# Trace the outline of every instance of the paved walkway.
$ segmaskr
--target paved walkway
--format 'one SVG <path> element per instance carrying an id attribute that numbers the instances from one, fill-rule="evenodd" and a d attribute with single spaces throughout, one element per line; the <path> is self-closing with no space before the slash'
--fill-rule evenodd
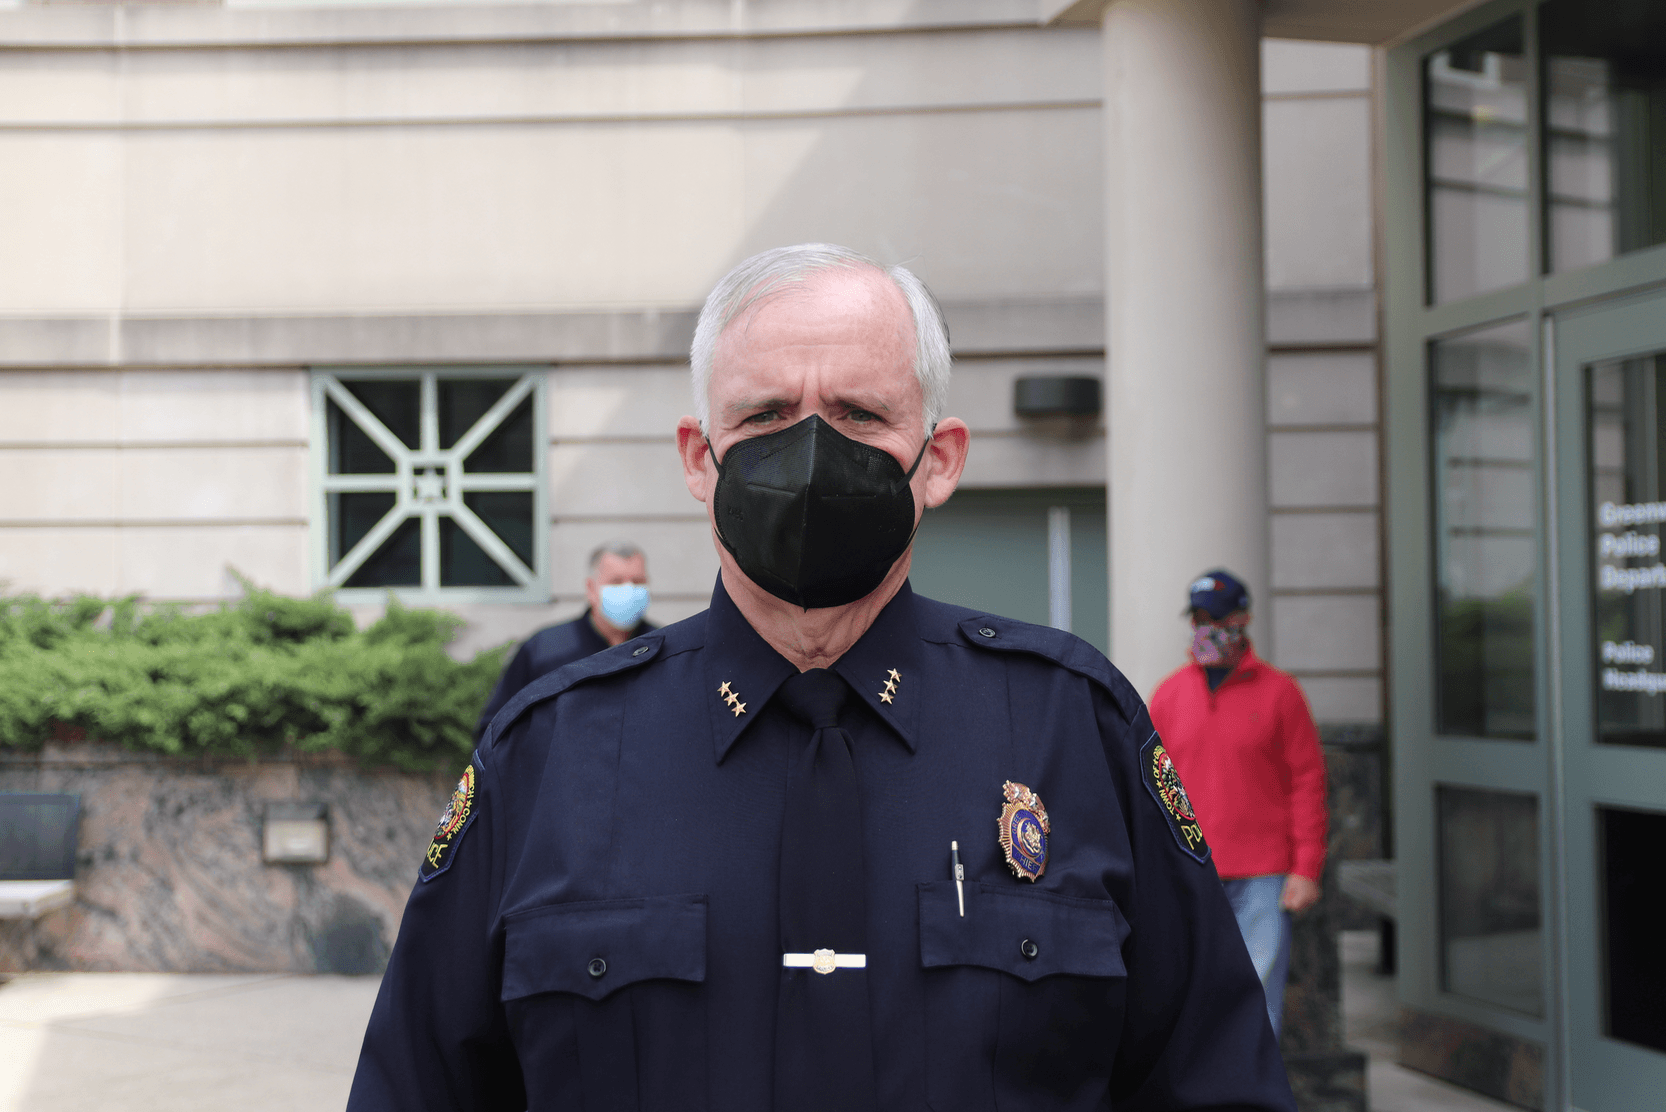
<path id="1" fill-rule="evenodd" d="M 1399 1007 L 1393 978 L 1379 977 L 1374 971 L 1377 955 L 1377 935 L 1373 931 L 1344 932 L 1340 941 L 1345 1037 L 1348 1045 L 1370 1055 L 1367 1083 L 1372 1112 L 1521 1112 L 1512 1105 L 1498 1102 L 1398 1065 L 1396 1018 Z"/>
<path id="2" fill-rule="evenodd" d="M 0 986 L 0 1112 L 324 1112 L 344 1107 L 362 1034 L 378 985 L 377 978 L 43 973 L 16 976 Z M 1392 981 L 1373 975 L 1375 935 L 1363 932 L 1343 936 L 1344 1010 L 1350 1044 L 1372 1054 L 1369 1079 L 1372 1112 L 1501 1112 L 1512 1108 L 1395 1065 L 1392 1020 L 1396 1008 Z"/>
<path id="3" fill-rule="evenodd" d="M 25 974 L 0 985 L 0 1112 L 323 1112 L 344 1107 L 363 1031 L 379 984 L 377 978 L 115 974 Z"/>

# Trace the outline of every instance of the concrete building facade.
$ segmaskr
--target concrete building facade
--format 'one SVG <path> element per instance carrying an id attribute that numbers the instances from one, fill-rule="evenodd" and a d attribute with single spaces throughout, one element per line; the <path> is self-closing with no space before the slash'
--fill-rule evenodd
<path id="1" fill-rule="evenodd" d="M 127 593 L 206 604 L 239 591 L 237 574 L 297 595 L 328 587 L 368 616 L 394 591 L 465 615 L 464 653 L 578 612 L 586 553 L 620 536 L 647 548 L 661 622 L 700 610 L 717 569 L 704 516 L 680 483 L 670 429 L 688 408 L 686 350 L 702 295 L 733 262 L 769 245 L 827 239 L 915 269 L 944 301 L 957 361 L 950 408 L 974 429 L 964 489 L 922 525 L 914 585 L 929 594 L 1072 628 L 1104 648 L 1145 692 L 1185 657 L 1180 591 L 1209 564 L 1234 566 L 1256 589 L 1258 643 L 1299 679 L 1324 730 L 1339 795 L 1365 801 L 1338 821 L 1337 857 L 1394 856 L 1408 1063 L 1527 1107 L 1617 1112 L 1666 1085 L 1666 1043 L 1637 988 L 1666 982 L 1626 924 L 1647 919 L 1647 846 L 1666 825 L 1658 556 L 1661 287 L 1666 286 L 1662 31 L 1645 5 L 1516 0 L 1343 3 L 1338 0 L 852 0 L 848 3 L 680 0 L 676 3 L 0 5 L 0 219 L 10 263 L 0 274 L 0 576 L 13 591 Z M 1099 379 L 1101 412 L 1026 417 L 1013 404 L 1018 380 Z"/>
<path id="2" fill-rule="evenodd" d="M 1104 421 L 1045 422 L 1013 414 L 1017 377 L 1104 373 L 1105 226 L 1101 38 L 1091 26 L 1040 26 L 1027 4 L 905 5 L 716 4 L 368 7 L 24 6 L 0 13 L 0 38 L 9 48 L 0 134 L 13 265 L 0 284 L 0 470 L 0 577 L 15 591 L 125 593 L 205 603 L 238 590 L 235 574 L 296 594 L 331 585 L 330 431 L 317 377 L 538 379 L 537 521 L 520 577 L 492 586 L 418 580 L 399 592 L 412 601 L 456 607 L 471 620 L 463 649 L 499 642 L 580 606 L 584 555 L 604 538 L 637 537 L 653 563 L 656 617 L 669 621 L 701 608 L 716 567 L 701 513 L 678 483 L 668 429 L 688 405 L 683 363 L 694 310 L 716 275 L 757 248 L 810 239 L 832 240 L 917 269 L 946 305 L 958 361 L 952 407 L 975 428 L 967 490 L 1092 492 L 1106 483 Z M 1269 425 L 1223 454 L 1222 467 L 1267 470 L 1275 513 L 1252 530 L 1263 639 L 1304 676 L 1321 720 L 1380 720 L 1380 654 L 1351 637 L 1344 652 L 1323 638 L 1376 606 L 1375 341 L 1370 208 L 1369 52 L 1359 47 L 1270 42 L 1265 46 Z M 1131 659 L 1149 682 L 1181 659 L 1184 628 L 1174 621 Z M 1206 564 L 1250 558 L 1200 549 L 1160 587 L 1166 598 Z M 345 588 L 343 600 L 375 608 L 379 585 Z M 1207 373 L 1208 358 L 1176 350 L 1173 363 Z M 1226 513 L 1197 488 L 1198 519 Z M 1171 541 L 1130 539 L 1138 550 L 1167 554 Z M 1099 527 L 1078 511 L 1090 548 Z"/>

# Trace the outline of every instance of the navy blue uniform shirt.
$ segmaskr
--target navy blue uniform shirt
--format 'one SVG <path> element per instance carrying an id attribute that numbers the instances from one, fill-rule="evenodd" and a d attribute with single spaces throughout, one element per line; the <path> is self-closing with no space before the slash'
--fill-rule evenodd
<path id="1" fill-rule="evenodd" d="M 854 692 L 841 719 L 856 744 L 868 891 L 867 966 L 880 1109 L 1292 1110 L 1294 1106 L 1256 976 L 1206 850 L 1184 830 L 1188 808 L 1138 695 L 1102 655 L 1075 636 L 914 597 L 907 585 L 834 667 Z M 474 756 L 420 872 L 366 1033 L 349 1112 L 436 1110 L 769 1110 L 777 987 L 783 972 L 777 925 L 778 844 L 790 758 L 803 751 L 807 731 L 771 699 L 794 669 L 750 627 L 719 584 L 707 612 L 574 664 L 527 687 L 500 713 Z M 1052 822 L 1045 871 L 1033 884 L 1009 871 L 996 832 L 1008 779 L 1035 790 Z M 959 915 L 948 850 L 955 839 L 966 871 L 965 915 Z"/>
<path id="2" fill-rule="evenodd" d="M 591 610 L 587 610 L 574 620 L 540 629 L 528 637 L 519 648 L 496 685 L 477 723 L 475 739 L 478 744 L 495 715 L 527 684 L 570 663 L 598 653 L 610 647 L 592 625 Z M 631 632 L 631 638 L 658 628 L 643 620 Z"/>

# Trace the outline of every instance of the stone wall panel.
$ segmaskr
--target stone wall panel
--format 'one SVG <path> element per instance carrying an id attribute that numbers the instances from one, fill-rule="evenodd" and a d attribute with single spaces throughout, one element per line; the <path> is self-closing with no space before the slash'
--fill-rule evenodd
<path id="1" fill-rule="evenodd" d="M 70 792 L 82 796 L 75 904 L 34 921 L 0 921 L 0 968 L 116 971 L 374 973 L 384 966 L 426 843 L 453 783 L 453 772 L 424 775 L 364 770 L 336 761 L 205 762 L 151 758 L 83 743 L 0 760 L 0 791 Z M 324 865 L 266 865 L 261 858 L 262 821 L 266 802 L 323 802 L 329 811 L 331 858 Z"/>

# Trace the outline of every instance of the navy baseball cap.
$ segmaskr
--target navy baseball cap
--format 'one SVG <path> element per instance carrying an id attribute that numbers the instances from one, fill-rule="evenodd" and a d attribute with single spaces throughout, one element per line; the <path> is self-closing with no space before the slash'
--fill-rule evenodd
<path id="1" fill-rule="evenodd" d="M 1212 618 L 1219 620 L 1236 611 L 1249 609 L 1251 604 L 1248 589 L 1235 577 L 1220 568 L 1205 573 L 1189 586 L 1189 605 L 1185 613 L 1200 609 L 1206 611 Z"/>

